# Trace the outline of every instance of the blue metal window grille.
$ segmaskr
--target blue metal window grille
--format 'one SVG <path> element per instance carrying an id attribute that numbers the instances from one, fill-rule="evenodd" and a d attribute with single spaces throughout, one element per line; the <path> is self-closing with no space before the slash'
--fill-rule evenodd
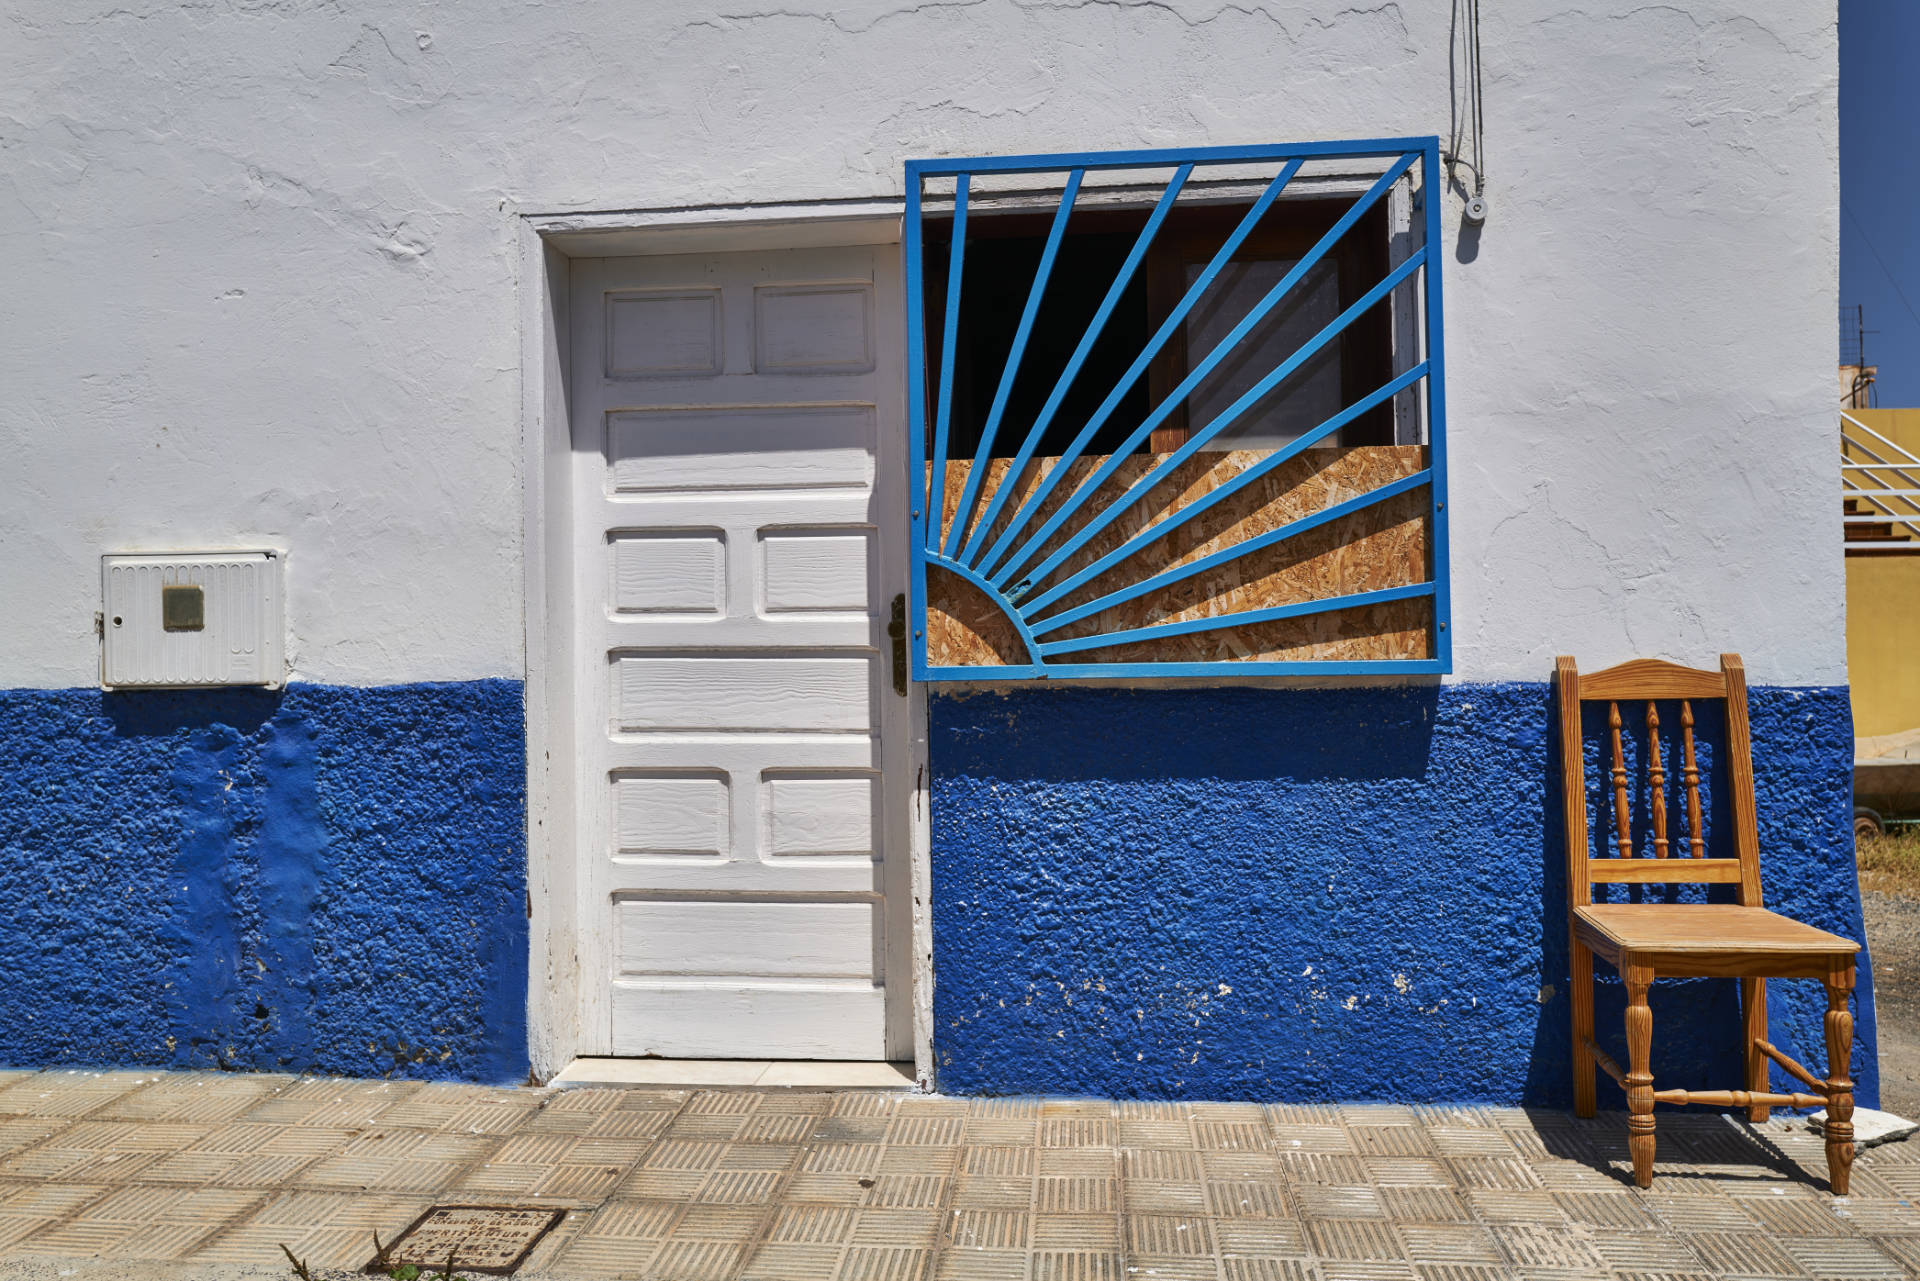
<path id="1" fill-rule="evenodd" d="M 1438 141 L 1428 137 L 1273 145 L 907 161 L 905 223 L 912 532 L 913 675 L 931 681 L 1450 672 Z M 1424 580 L 1088 633 L 1088 622 L 1183 582 L 1234 574 L 1241 561 L 1410 492 L 1425 497 Z M 1042 175 L 1059 193 L 1038 262 L 963 481 L 954 476 L 949 446 L 964 438 L 955 414 L 956 348 L 968 316 L 961 283 L 969 245 L 969 197 L 1008 190 L 1017 175 Z M 1231 447 L 1231 429 L 1373 308 L 1392 304 L 1410 321 L 1411 335 L 1394 329 L 1398 371 L 1204 495 L 1130 532 L 1115 519 L 1173 481 L 1177 469 L 1207 447 Z M 1412 414 L 1422 466 L 1284 523 L 1155 569 L 1140 553 L 1309 449 L 1340 442 L 1340 429 L 1383 407 Z M 1217 173 L 1260 193 L 1166 315 L 1055 461 L 1036 456 L 1068 395 L 1179 199 Z M 1248 358 L 1242 344 L 1262 320 L 1303 293 L 1315 267 L 1400 182 L 1407 195 L 1406 253 L 1296 350 L 1276 355 L 1242 395 L 1192 428 L 1170 453 L 1140 451 L 1218 365 Z M 1011 422 L 1007 409 L 1078 200 L 1145 171 L 1173 171 L 1061 370 L 1024 370 L 1025 378 L 1052 377 L 1052 389 L 1029 423 Z M 1208 351 L 1188 351 L 1182 376 L 1103 459 L 1088 450 L 1098 434 L 1116 439 L 1115 409 L 1162 355 L 1242 245 L 1290 189 L 1360 191 L 1334 222 Z M 1428 603 L 1426 654 L 1376 659 L 1165 661 L 1151 657 L 1156 643 L 1184 635 L 1357 610 L 1398 601 Z M 929 662 L 929 570 L 966 583 L 1006 616 L 1022 652 L 991 666 Z M 942 315 L 930 316 L 923 254 L 934 224 L 950 234 Z M 996 444 L 1011 445 L 1020 426 L 1026 430 L 994 484 Z M 1331 173 L 1345 182 L 1314 188 L 1315 176 Z M 929 380 L 938 366 L 929 421 Z"/>

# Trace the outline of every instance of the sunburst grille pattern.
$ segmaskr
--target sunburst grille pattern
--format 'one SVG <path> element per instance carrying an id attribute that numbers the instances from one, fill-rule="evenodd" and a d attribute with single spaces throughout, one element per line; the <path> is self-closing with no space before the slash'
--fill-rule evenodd
<path id="1" fill-rule="evenodd" d="M 1337 673 L 1437 673 L 1450 671 L 1437 139 L 1419 138 L 1267 146 L 908 161 L 905 233 L 916 677 L 928 680 L 1001 680 Z"/>

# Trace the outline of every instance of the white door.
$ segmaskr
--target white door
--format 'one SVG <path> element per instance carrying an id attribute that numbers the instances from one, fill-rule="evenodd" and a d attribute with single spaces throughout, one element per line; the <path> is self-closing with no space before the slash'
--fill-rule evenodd
<path id="1" fill-rule="evenodd" d="M 904 760 L 908 701 L 893 690 L 890 605 L 906 582 L 901 317 L 898 247 L 861 247 L 577 260 L 571 274 L 575 648 L 584 1053 L 686 1057 L 879 1059 L 911 1056 Z"/>

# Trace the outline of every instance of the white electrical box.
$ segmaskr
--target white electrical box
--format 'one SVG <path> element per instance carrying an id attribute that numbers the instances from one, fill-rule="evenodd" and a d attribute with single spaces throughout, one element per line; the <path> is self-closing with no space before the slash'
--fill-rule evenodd
<path id="1" fill-rule="evenodd" d="M 103 634 L 102 685 L 108 689 L 230 686 L 279 686 L 284 682 L 283 559 L 276 552 L 106 555 L 102 558 Z"/>

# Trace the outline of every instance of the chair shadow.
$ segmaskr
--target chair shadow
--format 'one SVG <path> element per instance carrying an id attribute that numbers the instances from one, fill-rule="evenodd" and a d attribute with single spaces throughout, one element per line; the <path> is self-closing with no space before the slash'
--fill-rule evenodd
<path id="1" fill-rule="evenodd" d="M 1797 1160 L 1760 1127 L 1727 1112 L 1683 1114 L 1670 1110 L 1656 1111 L 1656 1151 L 1653 1193 L 1666 1181 L 1750 1182 L 1756 1186 L 1785 1181 L 1810 1185 L 1824 1191 L 1832 1191 L 1826 1172 Z M 1549 1156 L 1581 1164 L 1625 1188 L 1634 1188 L 1627 1138 L 1627 1112 L 1600 1111 L 1592 1120 L 1579 1118 L 1569 1111 L 1529 1107 L 1524 1109 Z"/>

